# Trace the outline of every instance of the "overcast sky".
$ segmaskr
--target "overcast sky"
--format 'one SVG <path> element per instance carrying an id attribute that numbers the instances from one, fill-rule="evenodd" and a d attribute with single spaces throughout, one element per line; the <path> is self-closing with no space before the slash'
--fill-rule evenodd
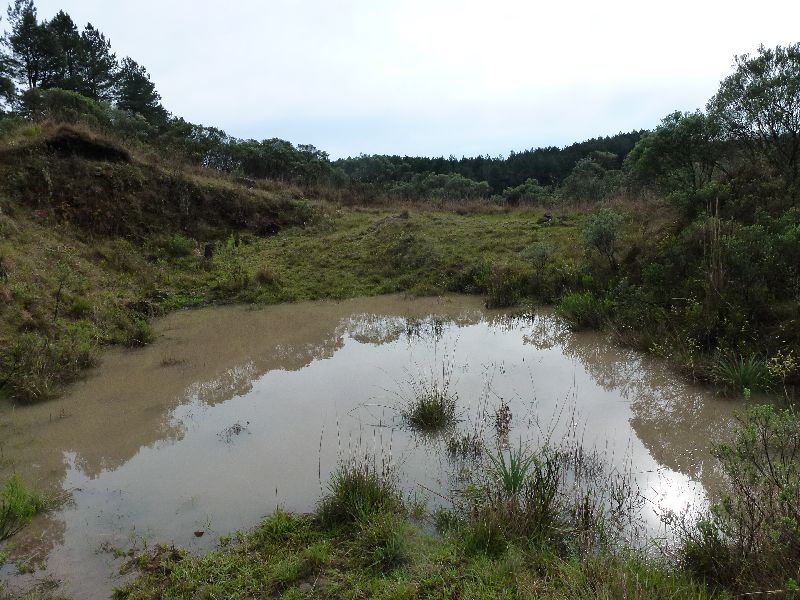
<path id="1" fill-rule="evenodd" d="M 701 108 L 730 69 L 734 55 L 753 51 L 762 43 L 768 46 L 800 42 L 800 0 L 725 1 L 672 0 L 668 2 L 638 1 L 404 0 L 234 0 L 220 1 L 118 0 L 37 0 L 40 18 L 47 18 L 64 8 L 81 27 L 89 21 L 109 36 L 118 58 L 128 55 L 147 67 L 168 110 L 191 121 L 220 127 L 237 137 L 261 139 L 278 136 L 296 143 L 311 143 L 337 157 L 367 153 L 426 155 L 497 155 L 538 146 L 563 145 L 597 136 L 655 126 L 667 112 Z"/>

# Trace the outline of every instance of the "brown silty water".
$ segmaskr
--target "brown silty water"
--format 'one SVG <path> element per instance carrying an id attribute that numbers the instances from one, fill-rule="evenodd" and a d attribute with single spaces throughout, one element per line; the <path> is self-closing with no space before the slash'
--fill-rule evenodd
<path id="1" fill-rule="evenodd" d="M 458 397 L 459 430 L 477 429 L 489 440 L 494 412 L 503 402 L 511 409 L 510 443 L 536 446 L 576 430 L 586 447 L 599 448 L 606 460 L 629 470 L 647 500 L 645 520 L 654 533 L 659 528 L 659 513 L 701 503 L 719 483 L 709 446 L 727 436 L 737 404 L 681 380 L 655 359 L 616 346 L 598 333 L 569 333 L 550 313 L 514 316 L 484 309 L 478 299 L 467 297 L 413 299 L 393 296 L 257 308 L 227 307 L 176 313 L 157 322 L 158 341 L 145 349 L 107 351 L 100 366 L 58 400 L 29 407 L 0 405 L 0 446 L 3 476 L 15 470 L 28 483 L 68 498 L 61 508 L 38 518 L 33 525 L 13 539 L 10 560 L 0 572 L 3 581 L 15 591 L 48 580 L 58 581 L 62 592 L 77 598 L 104 598 L 125 579 L 117 574 L 123 562 L 107 550 L 164 542 L 199 550 L 213 547 L 218 536 L 252 526 L 279 506 L 291 511 L 312 510 L 337 462 L 366 451 L 394 464 L 406 492 L 427 495 L 431 506 L 448 493 L 452 472 L 444 437 L 419 437 L 405 427 L 399 414 L 418 386 L 438 382 Z M 34 565 L 34 574 L 18 574 L 19 563 Z"/>

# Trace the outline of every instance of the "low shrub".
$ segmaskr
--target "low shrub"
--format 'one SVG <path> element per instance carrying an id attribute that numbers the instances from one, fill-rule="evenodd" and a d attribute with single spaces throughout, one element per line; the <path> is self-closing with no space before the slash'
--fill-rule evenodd
<path id="1" fill-rule="evenodd" d="M 487 308 L 504 308 L 514 306 L 523 298 L 528 288 L 529 278 L 521 271 L 506 265 L 492 265 L 486 284 L 486 290 L 487 296 L 485 301 Z"/>
<path id="2" fill-rule="evenodd" d="M 142 317 L 131 317 L 125 316 L 119 320 L 115 328 L 112 333 L 111 340 L 116 343 L 129 347 L 141 347 L 150 344 L 155 338 L 155 334 L 147 320 Z"/>
<path id="3" fill-rule="evenodd" d="M 569 293 L 562 297 L 556 307 L 556 314 L 568 322 L 575 329 L 589 328 L 599 328 L 604 324 L 610 312 L 610 302 L 605 299 L 598 299 L 590 291 Z"/>
<path id="4" fill-rule="evenodd" d="M 800 415 L 793 409 L 780 410 L 770 406 L 755 406 L 739 419 L 737 434 L 734 442 L 718 446 L 714 452 L 726 477 L 729 491 L 695 527 L 682 526 L 679 530 L 682 536 L 681 553 L 682 564 L 689 572 L 715 586 L 750 595 L 773 593 L 777 590 L 789 590 L 794 582 L 800 580 Z"/>

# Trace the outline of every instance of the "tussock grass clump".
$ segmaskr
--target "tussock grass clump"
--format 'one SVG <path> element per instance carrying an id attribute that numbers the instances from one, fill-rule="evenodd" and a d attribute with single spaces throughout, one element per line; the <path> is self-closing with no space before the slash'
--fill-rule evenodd
<path id="1" fill-rule="evenodd" d="M 319 502 L 317 509 L 317 515 L 322 523 L 328 527 L 351 524 L 363 521 L 377 513 L 402 510 L 403 504 L 394 475 L 390 467 L 384 466 L 379 468 L 375 460 L 364 459 L 360 461 L 343 462 L 332 475 L 328 484 L 328 491 Z"/>
<path id="2" fill-rule="evenodd" d="M 155 335 L 149 323 L 145 318 L 137 316 L 133 316 L 130 318 L 122 318 L 118 323 L 116 328 L 112 333 L 112 341 L 132 348 L 145 346 L 151 343 L 155 340 Z"/>
<path id="3" fill-rule="evenodd" d="M 501 554 L 512 541 L 522 539 L 542 544 L 550 544 L 558 531 L 563 530 L 562 518 L 567 512 L 562 502 L 562 473 L 563 465 L 560 454 L 554 450 L 547 448 L 534 452 L 520 445 L 516 450 L 499 451 L 495 454 L 488 454 L 488 464 L 483 474 L 485 480 L 477 488 L 478 493 L 473 495 L 461 509 L 467 516 L 462 534 L 466 548 L 471 552 L 482 552 L 492 556 Z"/>
<path id="4" fill-rule="evenodd" d="M 467 475 L 462 486 L 454 491 L 451 514 L 438 514 L 436 520 L 438 528 L 451 531 L 459 541 L 465 553 L 498 557 L 514 546 L 530 547 L 562 557 L 600 552 L 613 552 L 624 545 L 623 537 L 632 534 L 643 498 L 631 484 L 630 476 L 605 466 L 600 455 L 586 452 L 577 439 L 565 438 L 559 446 L 546 445 L 538 449 L 532 449 L 520 443 L 519 447 L 487 453 L 485 460 Z"/>
<path id="5" fill-rule="evenodd" d="M 454 424 L 456 419 L 456 413 L 457 395 L 449 393 L 447 389 L 440 389 L 437 385 L 429 389 L 414 398 L 402 412 L 403 418 L 411 428 L 424 432 L 433 432 L 442 430 Z"/>
<path id="6" fill-rule="evenodd" d="M 0 358 L 6 374 L 5 386 L 16 400 L 22 403 L 32 403 L 50 399 L 57 394 L 61 386 L 77 379 L 84 370 L 96 364 L 96 345 L 86 332 L 77 328 L 66 330 L 62 337 L 51 339 L 40 333 L 32 332 L 21 334 L 16 341 Z"/>
<path id="7" fill-rule="evenodd" d="M 35 515 L 43 511 L 46 507 L 46 503 L 42 496 L 35 492 L 27 489 L 17 474 L 13 474 L 4 482 L 0 499 L 0 542 L 5 541 L 29 524 Z"/>

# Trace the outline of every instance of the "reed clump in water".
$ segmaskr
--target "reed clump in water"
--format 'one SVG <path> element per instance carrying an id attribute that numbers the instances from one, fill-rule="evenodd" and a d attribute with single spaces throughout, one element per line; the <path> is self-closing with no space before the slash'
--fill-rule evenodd
<path id="1" fill-rule="evenodd" d="M 449 427 L 455 423 L 456 417 L 457 396 L 448 392 L 446 388 L 441 390 L 438 386 L 434 386 L 429 390 L 427 390 L 413 399 L 403 410 L 401 414 L 408 425 L 415 430 L 426 432 L 435 432 Z"/>

